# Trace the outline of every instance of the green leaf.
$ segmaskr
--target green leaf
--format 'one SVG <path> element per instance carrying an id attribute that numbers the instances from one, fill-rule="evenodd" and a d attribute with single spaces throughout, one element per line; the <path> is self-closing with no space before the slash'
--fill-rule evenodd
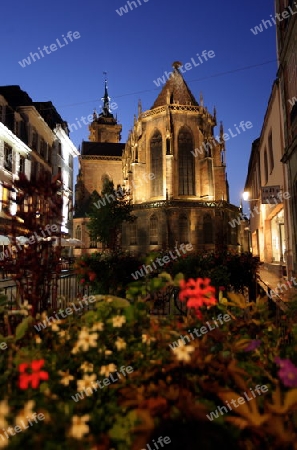
<path id="1" fill-rule="evenodd" d="M 134 306 L 130 305 L 127 308 L 126 306 L 124 313 L 127 320 L 127 322 L 129 322 L 133 321 L 133 320 L 135 316 L 135 310 Z"/>
<path id="2" fill-rule="evenodd" d="M 127 300 L 119 297 L 113 296 L 107 296 L 108 298 L 112 298 L 112 302 L 110 302 L 110 305 L 116 308 L 126 308 L 130 306 L 132 304 Z"/>
<path id="3" fill-rule="evenodd" d="M 30 316 L 26 317 L 28 318 L 23 319 L 21 323 L 17 326 L 15 334 L 15 339 L 16 341 L 21 339 L 25 334 L 28 328 L 29 324 L 33 323 L 32 322 L 32 317 Z"/>
<path id="4" fill-rule="evenodd" d="M 175 277 L 173 281 L 174 285 L 174 286 L 178 286 L 180 285 L 180 281 L 183 280 L 184 280 L 184 275 L 182 273 L 178 273 Z"/>

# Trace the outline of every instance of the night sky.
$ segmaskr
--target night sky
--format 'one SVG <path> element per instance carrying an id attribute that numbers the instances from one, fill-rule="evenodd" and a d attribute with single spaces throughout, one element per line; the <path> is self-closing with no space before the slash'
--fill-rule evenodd
<path id="1" fill-rule="evenodd" d="M 274 25 L 255 35 L 250 30 L 274 13 L 274 1 L 244 0 L 240 2 L 233 0 L 205 2 L 190 0 L 177 1 L 169 0 L 141 0 L 131 1 L 121 0 L 50 1 L 29 1 L 1 2 L 0 52 L 1 62 L 0 85 L 18 85 L 29 94 L 33 101 L 52 101 L 64 120 L 71 124 L 79 120 L 80 126 L 69 135 L 77 147 L 88 138 L 88 130 L 81 117 L 87 117 L 95 108 L 100 112 L 101 98 L 104 91 L 104 72 L 107 72 L 109 94 L 116 107 L 113 112 L 123 126 L 122 139 L 124 143 L 133 124 L 133 118 L 137 111 L 138 98 L 142 100 L 143 111 L 149 109 L 163 86 L 157 87 L 155 81 L 171 70 L 172 62 L 192 63 L 192 68 L 182 74 L 198 102 L 202 91 L 204 98 L 204 104 L 211 113 L 216 106 L 218 123 L 222 120 L 226 132 L 230 129 L 236 134 L 235 125 L 248 121 L 253 125 L 250 129 L 226 141 L 227 155 L 227 170 L 230 187 L 231 202 L 238 205 L 246 178 L 248 161 L 252 142 L 259 136 L 271 89 L 277 71 L 276 42 L 276 30 Z M 29 64 L 22 60 L 37 52 L 40 56 Z M 214 52 L 214 57 L 205 59 L 200 56 L 204 50 Z M 70 31 L 72 42 L 66 35 Z"/>

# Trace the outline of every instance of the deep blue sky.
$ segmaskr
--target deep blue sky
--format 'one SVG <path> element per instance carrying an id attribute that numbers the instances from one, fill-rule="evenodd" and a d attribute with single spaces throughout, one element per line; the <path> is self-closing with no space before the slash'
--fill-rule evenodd
<path id="1" fill-rule="evenodd" d="M 198 101 L 201 90 L 204 96 L 204 104 L 211 112 L 216 105 L 218 122 L 222 119 L 226 131 L 230 127 L 235 135 L 234 125 L 242 120 L 252 122 L 253 128 L 227 142 L 227 170 L 230 187 L 231 202 L 238 205 L 245 181 L 252 141 L 259 135 L 277 68 L 275 26 L 269 28 L 256 36 L 249 30 L 274 13 L 273 1 L 245 0 L 214 0 L 207 2 L 188 0 L 179 1 L 167 0 L 136 0 L 138 7 L 119 17 L 115 10 L 128 4 L 126 0 L 50 1 L 27 0 L 1 3 L 0 52 L 1 62 L 0 85 L 18 84 L 37 102 L 51 100 L 65 121 L 71 124 L 81 117 L 92 113 L 95 106 L 99 112 L 103 90 L 104 71 L 108 72 L 108 83 L 111 100 L 118 104 L 117 115 L 123 126 L 122 141 L 125 141 L 133 123 L 133 117 L 137 112 L 138 98 L 142 100 L 143 110 L 149 109 L 160 91 L 152 81 L 170 71 L 172 62 L 178 60 L 185 64 L 204 50 L 215 52 L 215 57 L 185 73 L 184 78 Z M 47 45 L 55 43 L 57 38 L 62 42 L 68 31 L 78 31 L 82 37 L 49 54 L 23 69 L 18 62 Z M 76 146 L 88 138 L 87 125 L 69 135 Z"/>

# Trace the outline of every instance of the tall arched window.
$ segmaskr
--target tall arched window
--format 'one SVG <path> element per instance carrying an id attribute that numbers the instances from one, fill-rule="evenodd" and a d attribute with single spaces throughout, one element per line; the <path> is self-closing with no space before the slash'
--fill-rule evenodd
<path id="1" fill-rule="evenodd" d="M 149 233 L 150 239 L 150 243 L 151 245 L 155 245 L 158 244 L 158 219 L 154 214 L 150 219 Z"/>
<path id="2" fill-rule="evenodd" d="M 77 225 L 75 233 L 75 238 L 81 240 L 82 238 L 82 230 L 80 225 Z"/>
<path id="3" fill-rule="evenodd" d="M 194 166 L 194 157 L 191 152 L 194 150 L 193 145 L 192 135 L 187 129 L 183 127 L 180 131 L 178 137 L 178 163 L 179 191 L 179 195 L 195 195 L 195 189 Z"/>
<path id="4" fill-rule="evenodd" d="M 89 233 L 90 243 L 90 248 L 97 248 L 97 237 L 94 233 L 90 232 L 92 233 Z"/>
<path id="5" fill-rule="evenodd" d="M 152 172 L 155 176 L 153 180 L 151 180 L 151 197 L 159 196 L 163 196 L 163 166 L 162 143 L 162 138 L 161 133 L 157 130 L 151 139 L 150 144 L 151 174 Z"/>
<path id="6" fill-rule="evenodd" d="M 188 231 L 189 233 L 188 220 L 186 216 L 180 216 L 179 219 L 179 242 L 181 243 L 185 243 L 185 244 L 189 242 Z"/>
<path id="7" fill-rule="evenodd" d="M 137 222 L 136 220 L 128 225 L 130 225 L 130 245 L 137 245 Z"/>
<path id="8" fill-rule="evenodd" d="M 212 244 L 213 242 L 213 225 L 212 218 L 210 214 L 206 214 L 203 219 L 203 238 L 204 244 Z"/>

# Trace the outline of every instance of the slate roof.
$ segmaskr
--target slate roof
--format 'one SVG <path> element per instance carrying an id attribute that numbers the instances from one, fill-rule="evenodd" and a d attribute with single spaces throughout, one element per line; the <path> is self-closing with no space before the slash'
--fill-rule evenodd
<path id="1" fill-rule="evenodd" d="M 167 96 L 169 90 L 170 99 L 170 103 L 178 103 L 181 105 L 185 105 L 191 103 L 192 106 L 199 106 L 199 105 L 186 83 L 182 75 L 178 69 L 174 68 L 171 75 L 163 87 L 160 93 L 151 108 L 152 109 L 162 106 L 167 104 Z"/>

